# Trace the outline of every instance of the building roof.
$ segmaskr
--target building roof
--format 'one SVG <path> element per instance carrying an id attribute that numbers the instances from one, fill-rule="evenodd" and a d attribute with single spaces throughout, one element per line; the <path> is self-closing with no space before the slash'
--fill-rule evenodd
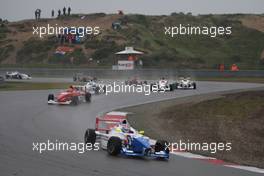
<path id="1" fill-rule="evenodd" d="M 134 50 L 134 48 L 132 47 L 125 47 L 125 50 L 115 53 L 115 54 L 120 55 L 133 54 L 137 54 L 140 55 L 145 53 L 138 51 Z"/>

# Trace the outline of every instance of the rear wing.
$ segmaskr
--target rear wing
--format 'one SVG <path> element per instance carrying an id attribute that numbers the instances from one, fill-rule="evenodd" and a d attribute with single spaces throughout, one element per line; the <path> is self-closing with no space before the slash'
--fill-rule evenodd
<path id="1" fill-rule="evenodd" d="M 125 121 L 127 117 L 127 113 L 125 112 L 111 111 L 113 112 L 109 112 L 102 116 L 96 118 L 96 122 L 95 127 L 96 131 L 100 131 L 108 133 L 108 131 L 112 129 L 113 127 L 118 126 L 124 119 Z"/>
<path id="2" fill-rule="evenodd" d="M 98 117 L 96 119 L 95 130 L 98 131 L 104 132 L 107 133 L 114 127 L 118 125 L 121 121 L 120 119 L 106 119 Z"/>
<path id="3" fill-rule="evenodd" d="M 79 91 L 87 92 L 86 86 L 78 85 L 72 85 L 72 87 Z"/>

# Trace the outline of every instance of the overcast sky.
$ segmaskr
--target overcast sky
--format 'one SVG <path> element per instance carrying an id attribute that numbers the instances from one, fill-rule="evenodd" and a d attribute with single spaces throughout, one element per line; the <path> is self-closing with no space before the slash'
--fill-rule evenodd
<path id="1" fill-rule="evenodd" d="M 224 13 L 264 13 L 264 0 L 0 0 L 0 18 L 7 19 L 11 21 L 15 21 L 25 19 L 29 19 L 34 17 L 34 12 L 36 8 L 40 8 L 42 11 L 42 16 L 47 17 L 51 17 L 51 11 L 53 8 L 56 12 L 59 8 L 61 9 L 65 6 L 71 6 L 73 13 L 92 13 L 97 12 L 114 13 L 118 10 L 122 10 L 126 13 L 154 14 L 169 14 L 172 12 L 192 12 L 193 14 Z"/>

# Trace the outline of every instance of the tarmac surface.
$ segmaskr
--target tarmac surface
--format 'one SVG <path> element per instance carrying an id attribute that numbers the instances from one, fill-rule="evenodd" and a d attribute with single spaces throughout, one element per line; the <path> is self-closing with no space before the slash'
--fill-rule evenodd
<path id="1" fill-rule="evenodd" d="M 132 76 L 140 76 L 141 79 L 155 79 L 159 78 L 164 77 L 168 79 L 174 79 L 178 76 L 190 76 L 194 78 L 199 77 L 264 77 L 264 70 L 240 70 L 239 72 L 229 71 L 228 69 L 222 72 L 217 69 L 213 70 L 203 70 L 181 69 L 148 69 L 122 70 L 113 70 L 110 68 L 86 69 L 88 68 L 71 68 L 73 69 L 67 68 L 0 68 L 0 75 L 5 75 L 7 72 L 18 71 L 22 73 L 30 74 L 33 78 L 36 77 L 72 77 L 76 74 L 82 74 L 86 76 L 95 76 L 99 78 L 99 79 L 103 78 L 110 79 L 118 78 L 127 79 Z"/>
<path id="2" fill-rule="evenodd" d="M 83 142 L 84 131 L 88 128 L 93 128 L 95 123 L 95 118 L 98 114 L 119 108 L 168 99 L 217 92 L 256 88 L 264 86 L 261 84 L 237 83 L 199 82 L 197 90 L 178 90 L 173 92 L 159 93 L 154 93 L 148 96 L 137 93 L 113 93 L 109 95 L 100 95 L 92 97 L 92 102 L 88 104 L 84 103 L 77 106 L 69 106 L 47 105 L 47 97 L 51 90 L 35 91 L 20 91 L 0 92 L 0 169 L 1 175 L 48 176 L 46 175 L 55 176 L 59 175 L 70 176 L 83 176 L 91 175 L 114 176 L 118 175 L 135 176 L 135 175 L 146 176 L 158 175 L 169 176 L 175 175 L 184 176 L 257 176 L 261 174 L 246 171 L 217 165 L 209 164 L 203 161 L 185 158 L 179 156 L 171 155 L 170 161 L 161 161 L 157 160 L 140 158 L 112 157 L 108 155 L 106 151 L 87 151 L 81 154 L 76 151 L 45 151 L 41 154 L 35 150 L 33 152 L 33 143 L 40 142 L 48 142 L 46 140 L 73 143 Z M 58 93 L 58 90 L 53 91 Z"/>

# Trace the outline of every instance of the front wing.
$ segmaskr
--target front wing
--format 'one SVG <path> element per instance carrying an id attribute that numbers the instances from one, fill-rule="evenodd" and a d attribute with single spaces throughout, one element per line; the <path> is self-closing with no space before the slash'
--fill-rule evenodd
<path id="1" fill-rule="evenodd" d="M 151 151 L 147 152 L 143 151 L 142 153 L 136 153 L 132 150 L 127 149 L 126 147 L 122 147 L 120 154 L 124 156 L 134 156 L 143 157 L 160 158 L 169 159 L 169 154 L 164 151 L 156 152 L 149 150 Z M 107 134 L 98 132 L 97 130 L 96 132 L 96 141 L 100 143 L 102 149 L 106 150 L 107 149 L 107 145 L 108 139 L 111 137 Z M 155 145 L 155 141 L 153 140 L 151 140 L 150 143 L 153 147 Z"/>
<path id="2" fill-rule="evenodd" d="M 195 89 L 194 85 L 192 84 L 178 84 L 177 87 L 177 89 Z"/>
<path id="3" fill-rule="evenodd" d="M 50 105 L 54 104 L 63 105 L 67 105 L 71 104 L 72 101 L 71 100 L 63 102 L 53 101 L 55 100 L 50 100 L 49 99 L 48 104 L 52 104 Z"/>
<path id="4" fill-rule="evenodd" d="M 147 152 L 143 151 L 142 153 L 136 153 L 132 150 L 126 149 L 128 148 L 123 147 L 121 151 L 121 154 L 127 156 L 135 156 L 144 157 L 159 158 L 169 159 L 169 154 L 164 151 L 156 152 L 150 152 L 152 151 Z"/>

